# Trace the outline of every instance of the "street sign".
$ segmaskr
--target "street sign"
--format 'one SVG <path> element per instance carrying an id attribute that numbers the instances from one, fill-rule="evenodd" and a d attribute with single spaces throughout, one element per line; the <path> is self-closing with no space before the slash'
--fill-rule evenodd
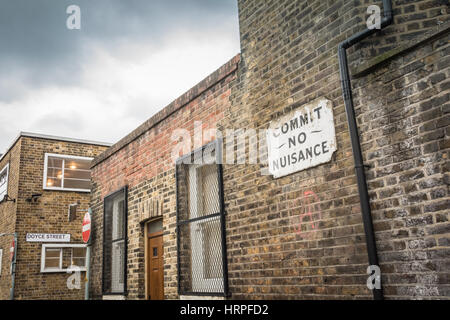
<path id="1" fill-rule="evenodd" d="M 29 242 L 70 242 L 71 235 L 69 234 L 51 234 L 31 233 L 27 233 L 26 237 L 26 241 Z"/>
<path id="2" fill-rule="evenodd" d="M 82 228 L 82 236 L 84 243 L 88 243 L 91 233 L 91 217 L 89 212 L 86 212 L 86 213 L 83 219 Z"/>

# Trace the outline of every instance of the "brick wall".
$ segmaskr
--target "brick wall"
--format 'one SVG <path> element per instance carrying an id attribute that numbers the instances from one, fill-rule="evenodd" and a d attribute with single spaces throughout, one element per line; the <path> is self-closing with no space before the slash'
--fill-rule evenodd
<path id="1" fill-rule="evenodd" d="M 176 200 L 175 165 L 172 159 L 172 152 L 177 143 L 172 138 L 175 129 L 184 129 L 189 132 L 190 137 L 194 137 L 194 121 L 201 121 L 203 130 L 216 129 L 216 124 L 223 116 L 223 112 L 230 107 L 229 97 L 239 57 L 237 56 L 146 122 L 96 159 L 93 171 L 93 185 L 91 205 L 93 209 L 93 232 L 94 236 L 92 280 L 91 287 L 93 298 L 102 298 L 103 201 L 105 196 L 127 185 L 129 189 L 128 206 L 128 232 L 127 283 L 129 299 L 145 299 L 144 221 L 150 217 L 142 217 L 138 209 L 146 200 L 157 199 L 163 203 L 164 253 L 164 275 L 165 297 L 169 299 L 177 298 L 176 259 Z M 214 139 L 214 137 L 203 136 L 200 146 Z M 193 139 L 190 147 L 195 148 Z"/>
<path id="2" fill-rule="evenodd" d="M 8 195 L 14 199 L 18 198 L 19 173 L 20 159 L 21 141 L 18 141 L 11 149 L 9 153 L 4 156 L 0 163 L 0 171 L 9 163 Z M 0 248 L 3 249 L 3 256 L 0 267 L 1 268 L 0 285 L 0 300 L 6 300 L 10 298 L 11 279 L 10 270 L 10 252 L 9 252 L 11 241 L 14 239 L 10 236 L 0 237 Z M 9 202 L 0 204 L 0 233 L 14 233 L 16 222 L 16 214 L 17 204 L 12 202 Z"/>
<path id="3" fill-rule="evenodd" d="M 27 233 L 58 233 L 71 235 L 71 244 L 82 244 L 81 233 L 81 227 L 83 215 L 89 207 L 90 193 L 43 190 L 44 159 L 46 153 L 90 157 L 94 158 L 106 149 L 107 147 L 69 142 L 51 140 L 22 136 L 11 151 L 7 154 L 6 159 L 11 155 L 12 163 L 10 167 L 14 173 L 10 181 L 12 190 L 17 190 L 10 195 L 18 200 L 16 204 L 9 203 L 0 205 L 0 211 L 6 206 L 10 208 L 7 214 L 15 218 L 14 223 L 9 225 L 11 229 L 18 233 L 18 240 L 15 294 L 15 299 L 84 299 L 84 290 L 68 290 L 67 285 L 68 273 L 40 273 L 42 243 L 33 243 L 25 241 Z M 10 287 L 9 263 L 4 258 L 1 293 L 4 298 Z M 67 221 L 68 205 L 79 202 L 76 219 L 72 222 Z M 43 194 L 35 204 L 25 201 L 33 194 Z M 3 225 L 0 225 L 0 232 L 4 232 Z M 9 253 L 9 243 L 6 247 Z"/>
<path id="4" fill-rule="evenodd" d="M 337 48 L 340 41 L 365 28 L 367 1 L 273 1 L 241 0 L 239 4 L 242 54 L 236 84 L 231 93 L 231 104 L 219 126 L 223 128 L 246 128 L 265 129 L 271 121 L 292 110 L 320 97 L 326 97 L 333 102 L 338 149 L 330 163 L 278 179 L 260 175 L 260 165 L 229 165 L 224 168 L 225 197 L 227 216 L 227 236 L 230 288 L 234 299 L 311 299 L 372 298 L 366 286 L 368 261 L 348 129 L 340 84 Z M 448 33 L 392 57 L 388 65 L 378 66 L 373 74 L 355 80 L 356 103 L 365 161 L 372 165 L 368 175 L 383 280 L 388 298 L 448 298 L 448 225 L 448 103 Z M 349 52 L 351 65 L 357 66 L 375 57 L 380 57 L 447 21 L 449 17 L 448 1 L 394 1 L 395 24 L 364 41 Z M 310 212 L 317 231 L 306 237 L 297 231 L 299 218 Z"/>
<path id="5" fill-rule="evenodd" d="M 450 297 L 449 265 L 450 261 L 449 239 L 450 235 L 449 210 L 449 183 L 450 89 L 450 54 L 449 39 L 448 35 L 426 43 L 415 49 L 395 59 L 366 77 L 355 80 L 355 88 L 364 156 L 371 168 L 367 171 L 380 261 L 384 273 L 385 293 L 388 298 L 429 297 Z"/>

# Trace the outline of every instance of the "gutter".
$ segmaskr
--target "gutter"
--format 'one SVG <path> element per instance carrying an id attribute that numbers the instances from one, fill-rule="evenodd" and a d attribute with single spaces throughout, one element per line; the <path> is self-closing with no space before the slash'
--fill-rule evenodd
<path id="1" fill-rule="evenodd" d="M 369 266 L 379 266 L 378 260 L 376 244 L 371 214 L 370 203 L 365 173 L 365 166 L 363 160 L 354 108 L 350 76 L 348 64 L 347 49 L 360 42 L 373 34 L 377 33 L 380 29 L 367 29 L 357 33 L 340 43 L 338 47 L 338 52 L 341 82 L 347 117 L 354 159 L 357 182 L 363 221 L 366 238 L 366 243 L 368 254 Z M 392 0 L 383 0 L 384 16 L 381 21 L 381 29 L 386 27 L 393 23 Z M 371 291 L 373 291 L 374 300 L 384 300 L 383 291 L 381 285 L 381 274 L 378 279 L 380 284 L 379 289 L 375 288 Z"/>

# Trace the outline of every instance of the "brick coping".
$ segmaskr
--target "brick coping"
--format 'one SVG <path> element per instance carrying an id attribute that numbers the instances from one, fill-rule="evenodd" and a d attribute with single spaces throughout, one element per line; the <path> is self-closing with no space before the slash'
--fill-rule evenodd
<path id="1" fill-rule="evenodd" d="M 174 113 L 188 104 L 210 88 L 212 87 L 232 73 L 237 70 L 240 59 L 240 54 L 238 54 L 200 82 L 154 115 L 130 133 L 94 159 L 91 166 L 93 168 L 135 140 L 143 134 Z"/>

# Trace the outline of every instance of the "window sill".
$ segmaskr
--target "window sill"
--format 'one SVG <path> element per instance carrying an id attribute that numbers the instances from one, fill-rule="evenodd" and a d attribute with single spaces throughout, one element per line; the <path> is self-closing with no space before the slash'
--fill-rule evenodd
<path id="1" fill-rule="evenodd" d="M 126 300 L 126 296 L 123 294 L 107 294 L 102 296 L 102 300 Z"/>
<path id="2" fill-rule="evenodd" d="M 65 188 L 47 187 L 43 187 L 43 190 L 50 191 L 58 191 L 75 192 L 90 193 L 91 191 L 92 190 L 84 189 L 73 189 Z"/>
<path id="3" fill-rule="evenodd" d="M 41 270 L 41 273 L 70 273 L 79 271 L 82 272 L 86 272 L 86 268 L 84 266 L 83 268 L 75 269 L 76 268 L 60 269 L 53 269 Z"/>
<path id="4" fill-rule="evenodd" d="M 222 296 L 215 296 L 191 295 L 180 295 L 179 298 L 179 300 L 226 300 L 226 297 Z"/>

